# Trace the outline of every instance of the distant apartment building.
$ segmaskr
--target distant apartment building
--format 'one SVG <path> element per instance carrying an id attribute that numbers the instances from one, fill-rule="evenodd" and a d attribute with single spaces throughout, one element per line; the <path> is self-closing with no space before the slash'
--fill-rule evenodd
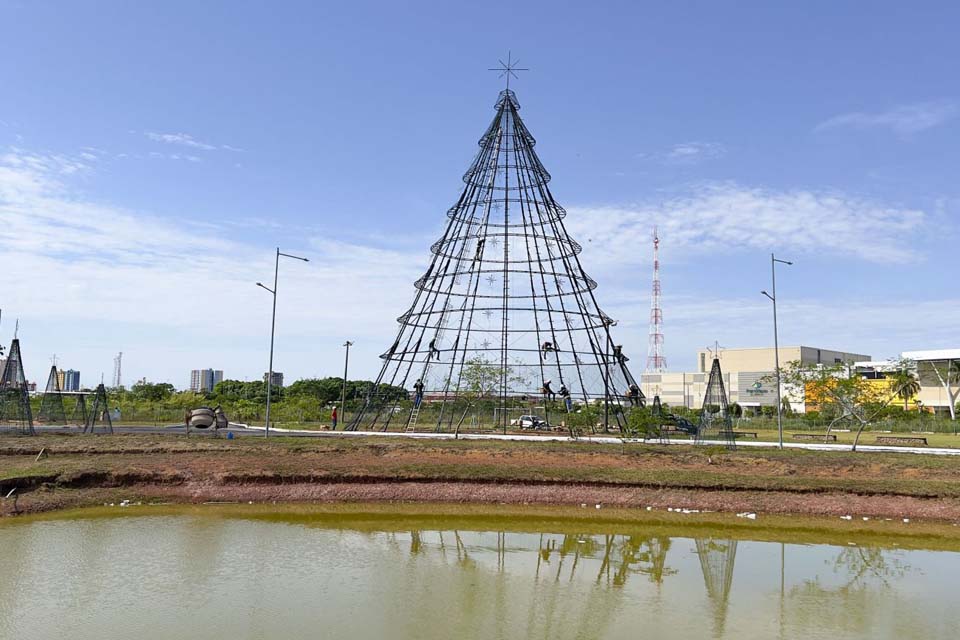
<path id="1" fill-rule="evenodd" d="M 196 392 L 212 392 L 215 388 L 216 384 L 223 381 L 223 370 L 202 369 L 200 370 L 192 370 L 191 375 L 190 390 Z"/>
<path id="2" fill-rule="evenodd" d="M 281 372 L 273 372 L 273 376 L 271 382 L 272 387 L 282 388 L 284 385 L 284 374 Z M 269 373 L 263 373 L 263 380 L 266 384 L 269 376 Z"/>
<path id="3" fill-rule="evenodd" d="M 65 371 L 61 369 L 56 370 L 57 388 L 62 391 L 64 390 L 65 382 Z"/>
<path id="4" fill-rule="evenodd" d="M 63 381 L 61 386 L 61 390 L 66 391 L 80 391 L 80 372 L 76 370 L 70 369 L 63 372 Z"/>

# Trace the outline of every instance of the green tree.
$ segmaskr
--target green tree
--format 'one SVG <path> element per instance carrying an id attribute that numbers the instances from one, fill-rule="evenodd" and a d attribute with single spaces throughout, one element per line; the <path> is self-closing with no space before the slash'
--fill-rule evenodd
<path id="1" fill-rule="evenodd" d="M 241 399 L 252 400 L 258 402 L 266 402 L 266 383 L 260 380 L 252 381 L 224 380 L 216 385 L 213 393 L 205 399 L 223 402 L 235 401 Z M 271 398 L 273 402 L 279 401 L 283 395 L 283 389 L 279 387 L 272 387 Z"/>
<path id="2" fill-rule="evenodd" d="M 168 399 L 175 393 L 175 389 L 171 383 L 161 383 L 137 382 L 130 390 L 130 395 L 136 400 L 142 400 L 152 402 L 159 402 Z"/>
<path id="3" fill-rule="evenodd" d="M 852 450 L 856 450 L 863 430 L 882 414 L 884 410 L 900 393 L 900 386 L 895 382 L 886 390 L 879 389 L 854 371 L 850 366 L 841 363 L 833 366 L 807 365 L 795 361 L 788 364 L 781 374 L 781 379 L 787 384 L 804 390 L 805 395 L 811 403 L 816 405 L 821 414 L 831 420 L 827 426 L 827 434 L 836 424 L 848 422 L 857 427 Z M 906 368 L 908 363 L 900 363 L 900 368 Z"/>
<path id="4" fill-rule="evenodd" d="M 322 404 L 329 404 L 339 399 L 343 390 L 343 378 L 328 377 L 320 379 L 315 378 L 298 380 L 287 387 L 285 392 L 288 397 L 312 397 Z M 351 392 L 353 385 L 348 383 L 348 395 L 353 396 Z"/>
<path id="5" fill-rule="evenodd" d="M 485 398 L 499 393 L 504 370 L 484 356 L 478 355 L 467 360 L 464 364 L 463 370 L 460 376 L 460 384 L 462 389 L 478 398 Z"/>

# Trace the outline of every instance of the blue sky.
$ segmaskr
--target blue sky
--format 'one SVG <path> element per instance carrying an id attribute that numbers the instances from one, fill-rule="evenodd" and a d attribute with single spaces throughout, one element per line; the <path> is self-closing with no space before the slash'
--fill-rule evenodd
<path id="1" fill-rule="evenodd" d="M 509 51 L 530 69 L 513 85 L 572 234 L 585 246 L 584 265 L 599 283 L 598 300 L 620 322 L 619 335 L 639 366 L 646 357 L 651 226 L 661 225 L 666 352 L 671 370 L 692 369 L 696 350 L 716 340 L 726 347 L 770 344 L 770 306 L 758 292 L 768 286 L 770 250 L 797 263 L 779 273 L 782 342 L 858 351 L 883 359 L 905 350 L 957 346 L 960 315 L 955 254 L 960 232 L 960 98 L 955 69 L 960 50 L 953 31 L 960 9 L 953 3 L 707 3 L 482 3 L 0 2 L 0 270 L 3 274 L 1 340 L 7 344 L 18 316 L 29 378 L 43 380 L 53 354 L 93 384 L 122 349 L 126 383 L 141 377 L 187 385 L 190 368 L 223 367 L 228 378 L 258 378 L 266 367 L 269 296 L 252 285 L 271 276 L 273 247 L 311 257 L 311 264 L 282 263 L 276 366 L 290 377 L 339 375 L 344 338 L 356 340 L 351 372 L 371 378 L 427 262 L 427 247 L 438 236 L 503 82 L 487 70 Z"/>

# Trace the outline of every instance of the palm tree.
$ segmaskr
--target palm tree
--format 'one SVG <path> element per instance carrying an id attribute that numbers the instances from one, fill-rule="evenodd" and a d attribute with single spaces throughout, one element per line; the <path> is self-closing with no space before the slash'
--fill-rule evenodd
<path id="1" fill-rule="evenodd" d="M 896 395 L 904 401 L 904 411 L 908 411 L 908 401 L 920 391 L 921 385 L 913 374 L 908 369 L 902 369 L 891 377 L 891 382 L 892 388 L 896 390 Z"/>

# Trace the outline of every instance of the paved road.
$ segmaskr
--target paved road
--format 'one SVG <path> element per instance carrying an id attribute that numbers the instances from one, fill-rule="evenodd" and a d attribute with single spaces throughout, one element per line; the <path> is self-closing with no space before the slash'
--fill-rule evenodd
<path id="1" fill-rule="evenodd" d="M 458 436 L 448 433 L 425 432 L 421 433 L 320 431 L 279 429 L 274 428 L 272 434 L 295 437 L 335 438 L 372 436 L 390 438 L 429 439 L 445 440 L 458 438 L 462 440 L 494 440 L 528 442 L 556 441 L 571 442 L 572 438 L 563 435 L 485 434 L 462 433 Z M 949 456 L 960 456 L 960 448 L 919 447 L 870 445 L 860 444 L 856 450 L 863 453 L 886 452 Z M 184 425 L 154 426 L 125 426 L 114 426 L 114 432 L 124 434 L 184 434 Z M 791 443 L 784 443 L 784 448 L 819 451 L 839 451 L 850 452 L 851 447 L 847 444 L 811 443 Z M 576 441 L 600 444 L 621 445 L 625 442 L 642 444 L 643 440 L 625 439 L 609 436 L 583 436 Z M 231 423 L 228 431 L 243 437 L 255 436 L 263 437 L 265 428 Z M 35 426 L 37 433 L 81 433 L 79 427 L 53 426 Z M 776 448 L 778 443 L 759 441 L 738 441 L 737 446 L 741 448 Z M 190 436 L 210 437 L 215 434 L 212 430 L 190 429 Z M 705 445 L 726 446 L 726 441 L 704 441 Z M 690 444 L 690 440 L 671 440 L 670 444 Z"/>

